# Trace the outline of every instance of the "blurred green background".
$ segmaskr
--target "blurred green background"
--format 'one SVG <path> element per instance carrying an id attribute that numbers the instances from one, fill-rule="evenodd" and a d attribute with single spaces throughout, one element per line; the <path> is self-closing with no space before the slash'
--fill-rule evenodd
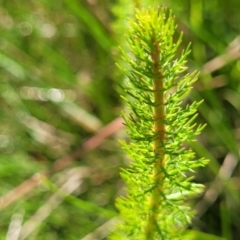
<path id="1" fill-rule="evenodd" d="M 198 156 L 210 159 L 209 165 L 196 174 L 196 181 L 207 185 L 205 194 L 196 199 L 192 199 L 191 203 L 197 214 L 191 228 L 235 240 L 240 239 L 240 178 L 239 167 L 240 113 L 240 0 L 200 0 L 150 1 L 65 0 L 54 1 L 38 0 L 21 1 L 17 0 L 1 0 L 0 5 L 0 149 L 0 207 L 1 211 L 0 226 L 0 239 L 14 240 L 33 239 L 46 240 L 105 239 L 117 213 L 114 204 L 115 198 L 123 192 L 123 184 L 119 176 L 119 168 L 129 163 L 126 156 L 119 146 L 118 139 L 127 139 L 126 134 L 118 118 L 124 106 L 120 97 L 121 91 L 119 85 L 125 79 L 114 64 L 120 62 L 118 46 L 126 46 L 124 35 L 127 17 L 132 17 L 134 6 L 166 5 L 173 9 L 178 26 L 178 32 L 184 31 L 183 49 L 192 41 L 192 52 L 189 58 L 189 71 L 199 69 L 200 77 L 187 101 L 205 99 L 199 110 L 198 122 L 208 124 L 199 138 L 191 145 Z"/>

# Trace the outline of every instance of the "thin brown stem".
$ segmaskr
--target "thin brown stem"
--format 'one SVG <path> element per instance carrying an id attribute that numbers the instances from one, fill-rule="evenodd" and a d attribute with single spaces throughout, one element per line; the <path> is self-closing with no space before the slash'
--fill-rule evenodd
<path id="1" fill-rule="evenodd" d="M 153 69 L 154 77 L 153 81 L 154 99 L 155 103 L 154 112 L 154 117 L 155 121 L 154 126 L 154 130 L 156 137 L 154 143 L 154 152 L 156 157 L 156 161 L 153 170 L 153 182 L 155 186 L 152 193 L 150 201 L 150 214 L 146 230 L 146 239 L 153 239 L 157 229 L 156 228 L 158 220 L 159 211 L 159 207 L 161 203 L 162 199 L 163 185 L 164 173 L 161 171 L 164 166 L 164 145 L 163 145 L 165 138 L 165 126 L 164 122 L 165 116 L 164 103 L 163 80 L 163 78 L 159 64 L 160 51 L 159 46 L 159 42 L 152 38 L 153 48 L 151 57 L 153 64 Z"/>

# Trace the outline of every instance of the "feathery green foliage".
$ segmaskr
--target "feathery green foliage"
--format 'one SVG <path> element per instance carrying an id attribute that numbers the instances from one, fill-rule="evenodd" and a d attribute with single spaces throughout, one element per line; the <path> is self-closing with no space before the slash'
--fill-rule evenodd
<path id="1" fill-rule="evenodd" d="M 188 46 L 177 59 L 177 51 L 182 39 L 182 34 L 174 44 L 173 38 L 176 26 L 172 12 L 166 8 L 150 8 L 142 10 L 136 10 L 135 19 L 130 22 L 127 38 L 131 52 L 130 54 L 123 53 L 124 59 L 129 65 L 129 69 L 123 69 L 128 81 L 124 89 L 129 97 L 124 98 L 131 110 L 129 115 L 123 115 L 129 136 L 133 140 L 130 144 L 122 142 L 122 146 L 133 160 L 129 168 L 121 170 L 121 174 L 128 188 L 126 197 L 122 197 L 117 200 L 117 206 L 121 213 L 123 221 L 110 239 L 134 239 L 138 240 L 145 239 L 182 239 L 185 227 L 191 220 L 193 213 L 184 202 L 187 197 L 199 194 L 202 190 L 202 185 L 193 183 L 189 172 L 194 172 L 194 169 L 205 165 L 207 161 L 203 159 L 195 160 L 193 151 L 185 147 L 184 143 L 193 141 L 195 136 L 201 132 L 203 126 L 197 126 L 193 122 L 196 116 L 196 112 L 200 102 L 195 102 L 183 107 L 182 100 L 189 92 L 193 84 L 197 79 L 197 72 L 182 74 L 187 71 L 186 59 L 190 51 Z"/>

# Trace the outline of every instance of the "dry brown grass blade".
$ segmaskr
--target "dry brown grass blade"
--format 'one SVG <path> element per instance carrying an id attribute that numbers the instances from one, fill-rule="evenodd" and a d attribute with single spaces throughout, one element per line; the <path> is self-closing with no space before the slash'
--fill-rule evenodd
<path id="1" fill-rule="evenodd" d="M 220 69 L 231 62 L 240 58 L 240 37 L 236 37 L 227 47 L 225 50 L 225 53 L 221 54 L 210 60 L 203 65 L 201 69 L 201 75 L 204 76 L 208 75 Z M 226 85 L 228 80 L 227 79 L 223 74 L 217 76 L 209 78 L 209 80 L 207 84 L 202 83 L 204 82 L 199 81 L 195 83 L 195 88 L 199 91 L 205 90 L 208 89 L 213 89 L 222 87 Z"/>
<path id="2" fill-rule="evenodd" d="M 118 217 L 114 217 L 116 218 L 113 218 L 108 221 L 101 226 L 96 229 L 80 240 L 100 240 L 108 236 L 109 232 L 111 232 L 116 225 L 117 224 L 121 221 L 120 220 Z"/>
<path id="3" fill-rule="evenodd" d="M 229 179 L 237 165 L 238 161 L 238 160 L 234 154 L 230 153 L 228 153 L 224 160 L 224 161 L 215 179 L 210 185 L 206 191 L 201 201 L 199 201 L 195 207 L 195 212 L 196 210 L 197 216 L 195 217 L 199 218 L 204 214 L 217 199 L 223 190 L 223 183 Z"/>
<path id="4" fill-rule="evenodd" d="M 90 175 L 90 171 L 88 168 L 84 167 L 80 167 L 78 168 L 70 169 L 67 173 L 63 174 L 65 179 L 64 184 L 60 187 L 58 191 L 51 196 L 31 217 L 30 219 L 25 222 L 22 226 L 22 228 L 18 240 L 23 240 L 25 239 L 35 231 L 40 225 L 50 214 L 53 210 L 57 208 L 59 204 L 63 201 L 64 196 L 70 195 L 71 194 L 77 189 L 81 186 L 83 178 L 87 177 Z"/>
<path id="5" fill-rule="evenodd" d="M 226 50 L 226 53 L 223 54 L 218 56 L 204 64 L 202 68 L 202 73 L 205 74 L 209 74 L 219 69 L 228 64 L 228 63 L 237 59 L 240 58 L 240 37 L 237 37 L 231 42 Z"/>
<path id="6" fill-rule="evenodd" d="M 123 122 L 122 118 L 118 118 L 113 121 L 104 127 L 99 130 L 94 136 L 89 139 L 80 147 L 71 153 L 55 161 L 52 166 L 49 170 L 37 173 L 0 198 L 0 210 L 5 208 L 19 199 L 31 191 L 37 186 L 41 183 L 43 177 L 47 177 L 51 173 L 53 173 L 62 170 L 68 166 L 72 163 L 78 158 L 83 156 L 90 151 L 96 148 L 103 143 L 106 138 L 111 136 L 123 127 Z"/>

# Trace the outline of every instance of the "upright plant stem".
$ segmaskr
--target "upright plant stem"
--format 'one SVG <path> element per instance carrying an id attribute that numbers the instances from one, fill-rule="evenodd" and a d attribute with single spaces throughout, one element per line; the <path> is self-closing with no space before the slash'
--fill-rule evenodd
<path id="1" fill-rule="evenodd" d="M 127 79 L 125 90 L 129 97 L 125 99 L 132 111 L 129 115 L 123 115 L 129 134 L 133 141 L 131 143 L 121 142 L 122 146 L 128 153 L 132 161 L 129 167 L 121 171 L 122 177 L 128 186 L 127 196 L 117 199 L 117 205 L 124 220 L 119 226 L 117 231 L 113 233 L 111 240 L 161 240 L 170 240 L 187 239 L 185 230 L 193 215 L 192 211 L 185 205 L 185 198 L 200 193 L 203 189 L 202 185 L 191 182 L 191 178 L 187 177 L 186 171 L 192 171 L 208 162 L 204 159 L 194 160 L 194 154 L 191 149 L 183 149 L 183 143 L 193 141 L 194 137 L 200 133 L 203 127 L 192 124 L 200 102 L 195 102 L 185 107 L 181 105 L 181 101 L 189 92 L 193 84 L 197 79 L 196 72 L 183 74 L 187 69 L 185 65 L 189 49 L 183 50 L 180 58 L 176 56 L 178 47 L 181 42 L 182 34 L 175 44 L 173 38 L 176 26 L 171 11 L 165 8 L 150 8 L 148 9 L 136 10 L 134 20 L 130 22 L 128 34 L 128 42 L 132 53 L 128 54 L 123 53 L 124 58 L 130 66 L 130 70 L 124 68 Z"/>
<path id="2" fill-rule="evenodd" d="M 135 8 L 137 8 L 135 9 L 140 8 L 140 0 L 135 0 L 134 2 L 135 4 Z"/>
<path id="3" fill-rule="evenodd" d="M 158 209 L 160 205 L 163 191 L 163 184 L 164 174 L 162 170 L 164 166 L 164 150 L 165 128 L 164 120 L 165 118 L 164 103 L 163 78 L 159 64 L 160 51 L 159 46 L 159 42 L 155 40 L 154 33 L 154 29 L 153 31 L 152 43 L 153 47 L 152 50 L 151 57 L 153 64 L 153 71 L 154 77 L 153 81 L 154 99 L 154 105 L 155 103 L 154 112 L 154 120 L 155 118 L 154 126 L 154 130 L 156 135 L 154 143 L 154 151 L 156 159 L 155 164 L 153 170 L 153 183 L 155 186 L 151 196 L 150 203 L 150 216 L 147 224 L 146 233 L 146 239 L 154 239 L 154 234 L 156 231 L 157 222 L 159 211 Z"/>

